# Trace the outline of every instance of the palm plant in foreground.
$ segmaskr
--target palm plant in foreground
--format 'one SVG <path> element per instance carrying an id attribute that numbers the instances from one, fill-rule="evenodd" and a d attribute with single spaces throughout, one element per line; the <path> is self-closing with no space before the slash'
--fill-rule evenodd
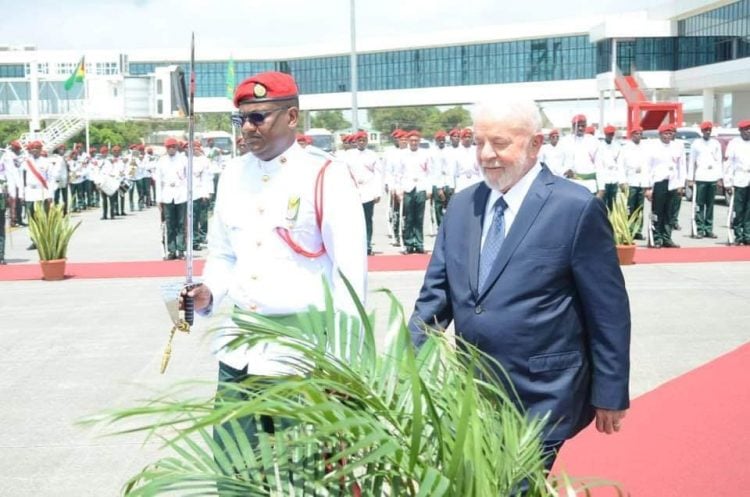
<path id="1" fill-rule="evenodd" d="M 253 377 L 241 382 L 222 385 L 228 395 L 196 401 L 162 397 L 139 407 L 115 411 L 99 417 L 94 421 L 129 425 L 118 429 L 118 433 L 142 431 L 161 439 L 172 453 L 144 468 L 128 482 L 123 493 L 130 496 L 147 496 L 168 493 L 175 495 L 300 495 L 429 496 L 479 497 L 512 495 L 523 481 L 530 488 L 525 495 L 557 495 L 553 485 L 545 480 L 539 441 L 544 419 L 529 419 L 518 410 L 488 366 L 489 359 L 467 344 L 456 348 L 441 332 L 432 335 L 418 352 L 412 347 L 401 307 L 389 291 L 390 303 L 389 325 L 397 327 L 395 338 L 381 355 L 376 350 L 373 329 L 374 315 L 367 315 L 358 300 L 359 320 L 335 316 L 329 293 L 325 312 L 310 312 L 300 327 L 284 326 L 253 313 L 235 312 L 232 348 L 274 342 L 297 352 L 286 361 L 301 373 L 270 379 Z M 258 438 L 250 441 L 240 426 L 252 416 L 262 415 L 281 420 L 272 435 L 259 430 Z"/>

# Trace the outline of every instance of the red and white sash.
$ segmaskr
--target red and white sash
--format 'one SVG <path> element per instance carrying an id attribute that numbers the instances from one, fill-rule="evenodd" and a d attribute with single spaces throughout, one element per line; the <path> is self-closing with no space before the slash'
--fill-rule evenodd
<path id="1" fill-rule="evenodd" d="M 42 185 L 44 189 L 48 189 L 48 183 L 44 177 L 35 166 L 31 159 L 27 158 L 26 160 L 27 166 L 30 171 Z"/>

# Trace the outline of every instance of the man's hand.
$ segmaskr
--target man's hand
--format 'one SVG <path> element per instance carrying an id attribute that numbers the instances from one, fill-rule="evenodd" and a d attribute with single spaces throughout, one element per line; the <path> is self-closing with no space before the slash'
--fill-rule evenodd
<path id="1" fill-rule="evenodd" d="M 571 179 L 575 177 L 575 174 L 573 170 L 571 169 L 569 169 L 563 173 L 564 177 Z"/>
<path id="2" fill-rule="evenodd" d="M 650 188 L 645 190 L 645 194 L 644 194 L 647 200 L 652 201 L 652 188 L 651 190 Z"/>
<path id="3" fill-rule="evenodd" d="M 605 191 L 603 190 L 598 190 L 596 194 L 596 195 L 599 199 L 603 199 L 604 197 Z"/>
<path id="4" fill-rule="evenodd" d="M 444 202 L 445 200 L 445 193 L 443 188 L 439 188 L 437 191 L 437 193 L 439 200 Z"/>
<path id="5" fill-rule="evenodd" d="M 595 411 L 596 430 L 602 433 L 611 434 L 620 431 L 622 421 L 626 414 L 627 410 L 611 410 L 596 408 Z"/>
<path id="6" fill-rule="evenodd" d="M 373 201 L 374 204 L 379 203 L 381 198 L 382 197 L 378 196 L 374 198 Z"/>
<path id="7" fill-rule="evenodd" d="M 196 285 L 191 289 L 183 288 L 180 294 L 178 302 L 179 302 L 179 309 L 184 310 L 184 296 L 192 297 L 194 300 L 194 309 L 196 312 L 200 312 L 206 309 L 212 302 L 212 294 L 209 288 L 205 285 L 201 283 Z"/>

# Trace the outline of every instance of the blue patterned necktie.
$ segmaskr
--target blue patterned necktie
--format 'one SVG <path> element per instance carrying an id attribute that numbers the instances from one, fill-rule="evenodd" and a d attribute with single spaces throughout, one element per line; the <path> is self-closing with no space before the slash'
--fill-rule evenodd
<path id="1" fill-rule="evenodd" d="M 495 203 L 493 220 L 481 251 L 479 269 L 478 287 L 480 291 L 483 289 L 492 267 L 499 253 L 505 237 L 504 214 L 507 204 L 501 196 Z"/>

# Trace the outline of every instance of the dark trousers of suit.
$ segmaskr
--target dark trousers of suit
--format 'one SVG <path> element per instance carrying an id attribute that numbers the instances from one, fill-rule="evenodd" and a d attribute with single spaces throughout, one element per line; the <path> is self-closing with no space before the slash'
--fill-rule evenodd
<path id="1" fill-rule="evenodd" d="M 404 245 L 409 249 L 418 251 L 422 251 L 424 246 L 423 234 L 424 218 L 426 195 L 426 191 L 418 191 L 416 189 L 404 193 L 404 222 L 405 226 L 404 233 Z"/>
<path id="2" fill-rule="evenodd" d="M 733 203 L 733 220 L 732 225 L 735 235 L 735 242 L 740 242 L 750 244 L 750 187 L 734 187 L 733 191 L 735 196 Z"/>
<path id="3" fill-rule="evenodd" d="M 368 255 L 371 255 L 372 251 L 373 218 L 374 206 L 374 201 L 373 200 L 362 203 L 366 226 L 367 248 Z"/>
<path id="4" fill-rule="evenodd" d="M 641 209 L 641 214 L 635 233 L 638 234 L 642 234 L 643 222 L 644 193 L 644 188 L 631 186 L 628 190 L 628 211 L 630 216 L 639 206 Z"/>
<path id="5" fill-rule="evenodd" d="M 672 220 L 674 212 L 675 199 L 680 200 L 677 190 L 668 190 L 668 180 L 665 179 L 654 184 L 652 192 L 652 211 L 657 216 L 655 224 L 654 241 L 658 246 L 668 241 L 671 242 L 672 224 Z"/>
<path id="6" fill-rule="evenodd" d="M 187 202 L 178 204 L 172 203 L 162 203 L 162 207 L 166 226 L 167 236 L 167 251 L 170 253 L 181 252 L 185 250 L 185 232 L 186 210 Z"/>
<path id="7" fill-rule="evenodd" d="M 711 182 L 697 181 L 695 184 L 694 190 L 696 209 L 695 218 L 698 235 L 708 235 L 713 234 L 714 204 L 716 189 L 716 182 L 710 181 Z"/>

